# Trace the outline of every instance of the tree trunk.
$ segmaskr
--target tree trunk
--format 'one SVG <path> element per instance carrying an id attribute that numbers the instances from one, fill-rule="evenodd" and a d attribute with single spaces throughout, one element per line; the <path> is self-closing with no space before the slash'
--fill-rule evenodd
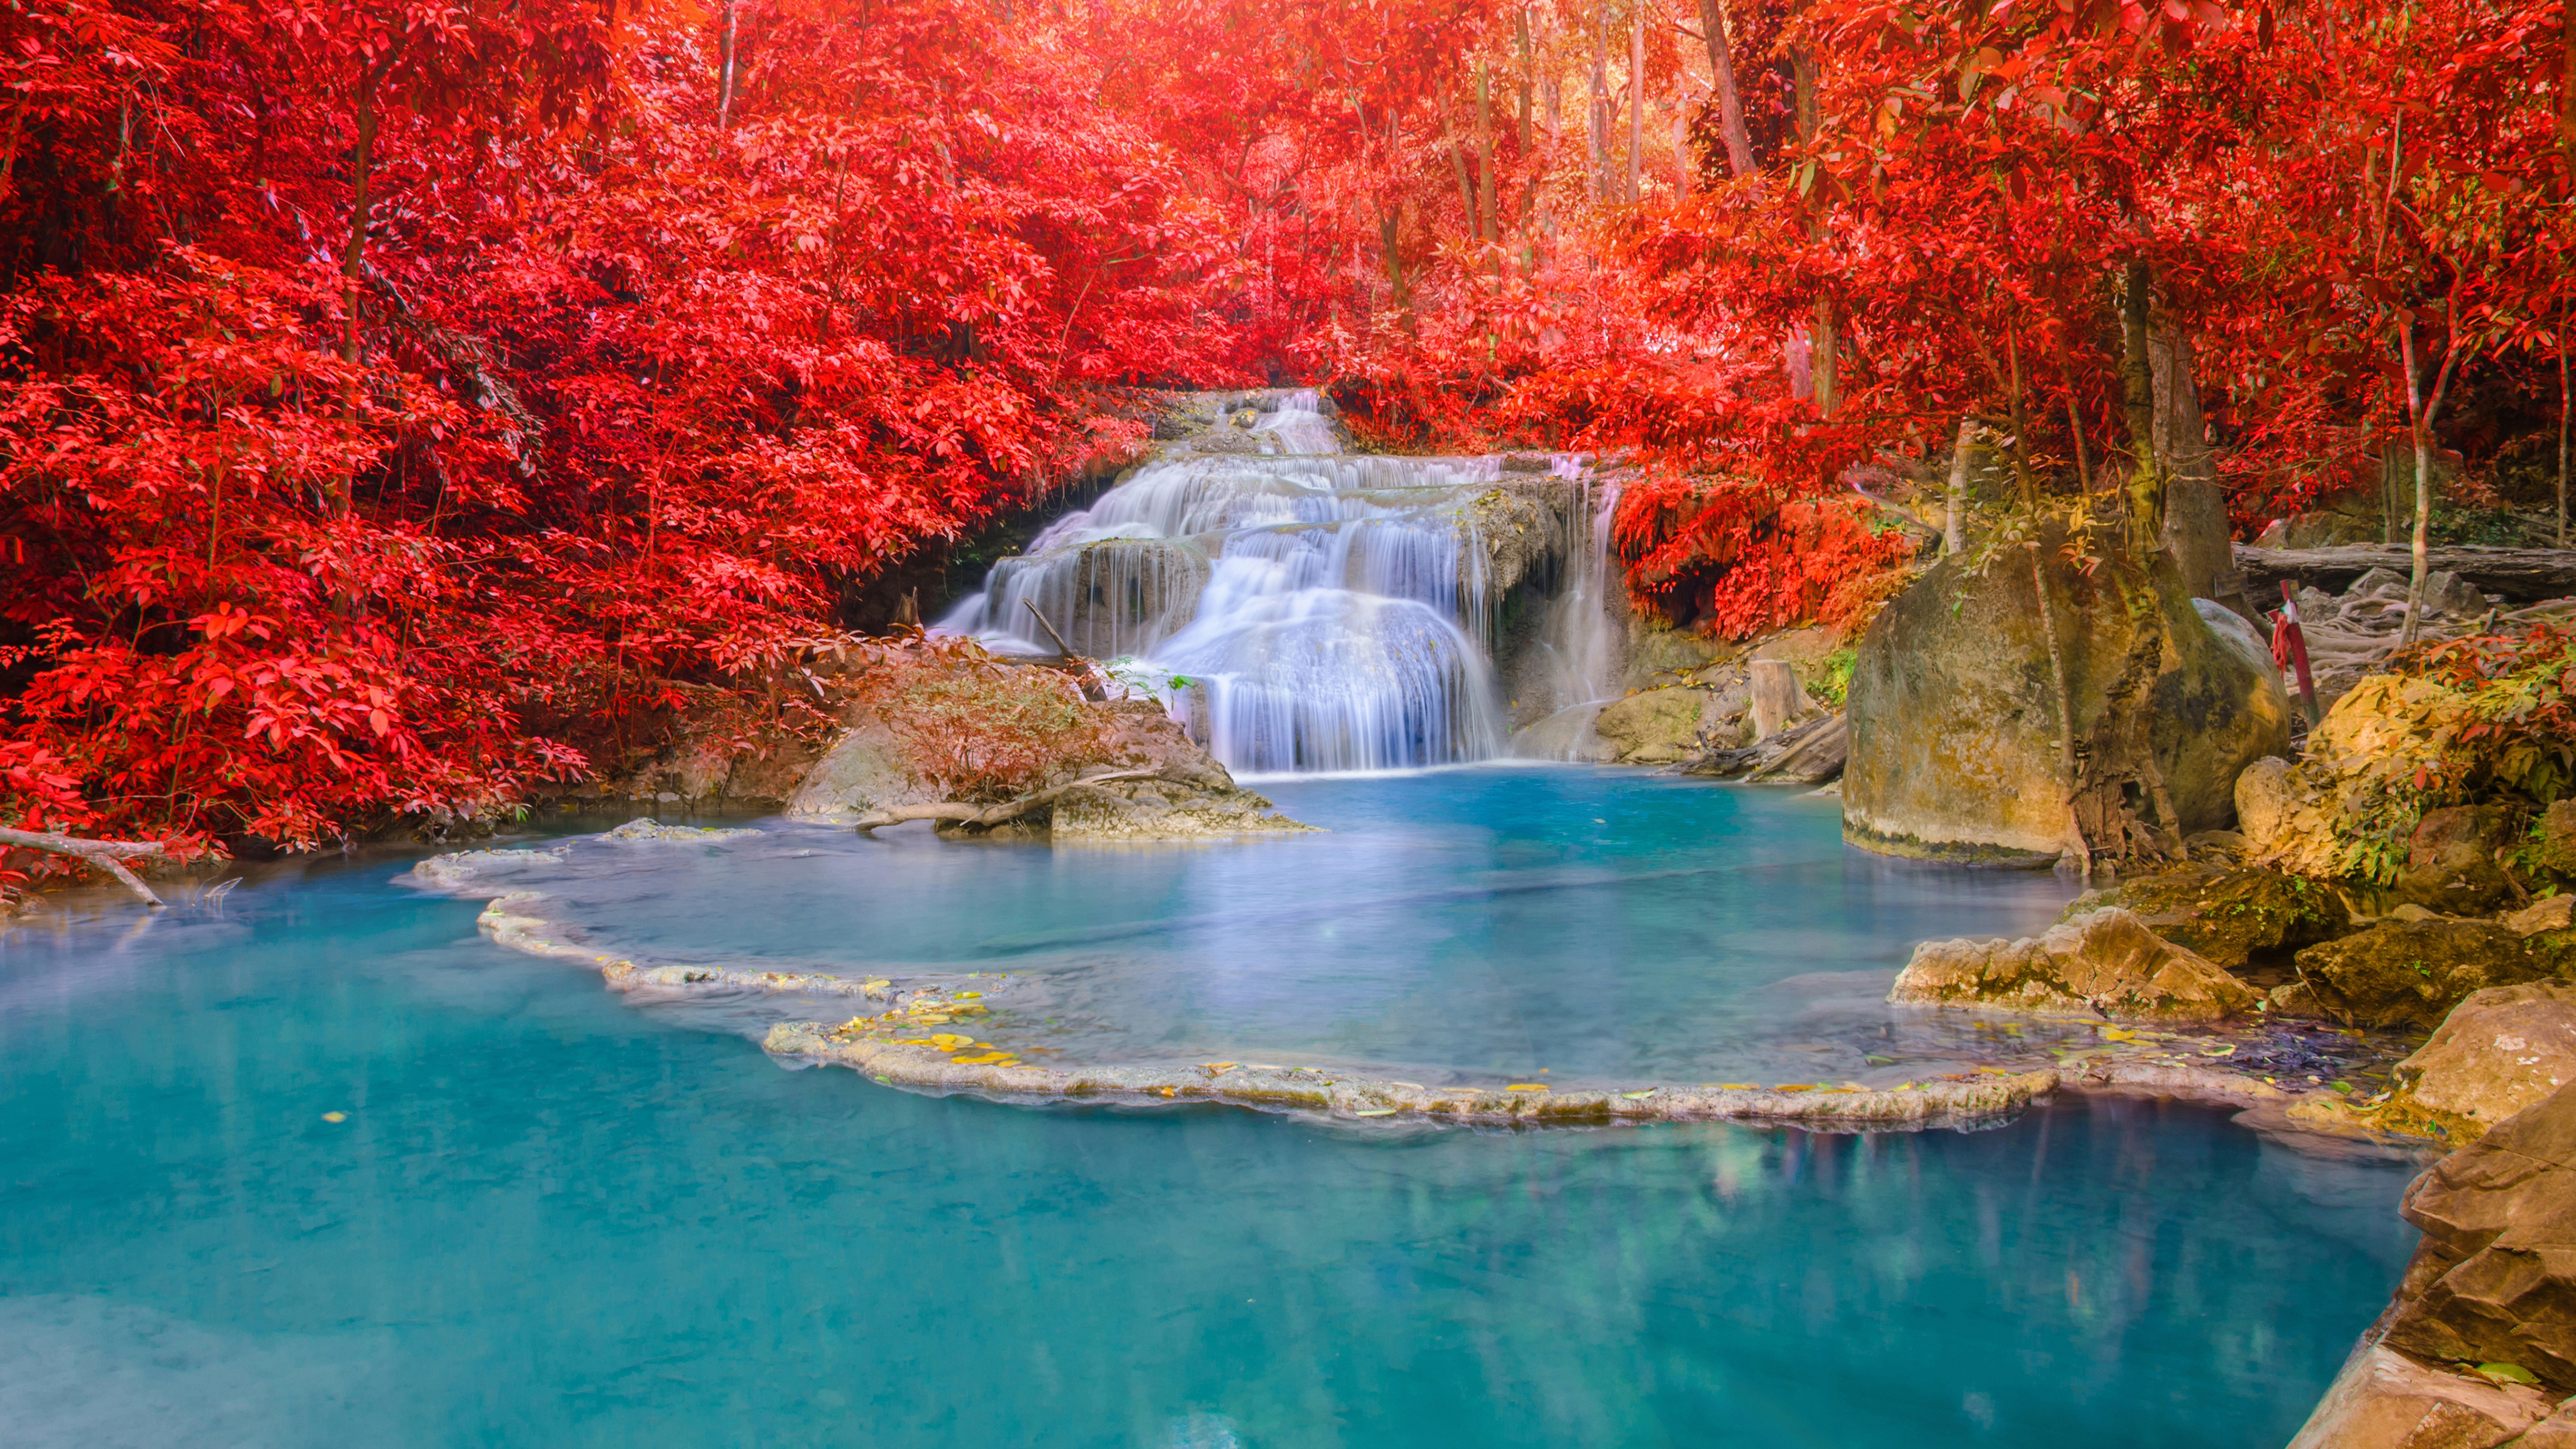
<path id="1" fill-rule="evenodd" d="M 1944 537 L 1944 553 L 1954 555 L 1963 551 L 1965 518 L 1967 510 L 1967 488 L 1972 452 L 1977 426 L 1973 418 L 1963 418 L 1958 429 L 1950 470 L 1946 498 Z"/>
<path id="2" fill-rule="evenodd" d="M 1527 9 L 1525 5 L 1514 11 L 1515 36 L 1519 65 L 1517 84 L 1517 128 L 1520 156 L 1526 161 L 1534 149 L 1533 122 L 1533 85 L 1534 65 Z"/>
<path id="3" fill-rule="evenodd" d="M 1836 314 L 1831 297 L 1818 297 L 1812 307 L 1810 373 L 1814 400 L 1819 417 L 1830 418 L 1835 413 L 1838 392 Z M 1821 123 L 1818 60 L 1813 48 L 1802 43 L 1791 51 L 1795 89 L 1793 118 L 1798 143 L 1811 165 Z M 1828 231 L 1821 188 L 1808 196 L 1808 219 L 1811 238 L 1822 243 Z"/>
<path id="4" fill-rule="evenodd" d="M 2569 427 L 2570 393 L 2567 341 L 2563 325 L 2558 340 L 2558 371 L 2561 388 L 2561 413 L 2558 442 L 2556 542 L 2561 549 L 2568 546 L 2568 515 L 2567 500 L 2569 465 Z M 2568 27 L 2571 37 L 2576 37 L 2576 23 Z M 2571 39 L 2571 46 L 2576 48 L 2576 39 Z"/>
<path id="5" fill-rule="evenodd" d="M 2431 483 L 2430 472 L 2434 427 L 2450 386 L 2464 358 L 2459 335 L 2456 296 L 2445 300 L 2445 352 L 2429 394 L 2423 385 L 2413 345 L 2411 316 L 2401 316 L 2398 323 L 2401 363 L 2406 370 L 2411 439 L 2415 457 L 2416 493 L 2408 615 L 2400 647 L 2409 647 L 2416 641 L 2428 568 L 2428 547 Z"/>
<path id="6" fill-rule="evenodd" d="M 2430 481 L 2429 437 L 2419 372 L 2413 344 L 2411 319 L 2404 319 L 2398 325 L 2401 362 L 2406 372 L 2410 433 L 2415 465 L 2415 505 L 2411 544 L 2411 569 L 2407 618 L 2400 647 L 2412 645 L 2416 638 L 2428 572 Z"/>
<path id="7" fill-rule="evenodd" d="M 1482 230 L 1474 185 L 1460 148 L 1454 138 L 1444 135 L 1444 145 L 1452 165 L 1454 179 L 1460 196 L 1467 234 L 1472 238 L 1481 238 Z"/>
<path id="8" fill-rule="evenodd" d="M 1740 96 L 1732 64 L 1731 47 L 1722 0 L 1700 0 L 1701 18 L 1714 75 L 1720 110 L 1721 126 L 1731 174 L 1739 179 L 1753 174 L 1754 163 Z"/>
<path id="9" fill-rule="evenodd" d="M 1480 238 L 1489 245 L 1498 244 L 1500 239 L 1496 202 L 1496 187 L 1490 117 L 1488 69 L 1484 61 L 1479 59 L 1476 75 L 1476 115 L 1481 223 Z"/>
<path id="10" fill-rule="evenodd" d="M 1641 200 L 1644 90 L 1646 85 L 1644 41 L 1644 4 L 1635 2 L 1632 6 L 1631 72 L 1629 77 L 1630 99 L 1630 121 L 1626 184 L 1626 201 L 1633 206 Z"/>
<path id="11" fill-rule="evenodd" d="M 731 107 L 735 90 L 738 0 L 724 0 L 721 15 L 718 115 L 719 131 L 729 130 Z"/>
<path id="12" fill-rule="evenodd" d="M 2216 585 L 2220 575 L 2232 571 L 2231 539 L 2224 495 L 2218 483 L 2197 386 L 2195 357 L 2188 335 L 2169 324 L 2148 338 L 2156 397 L 2153 446 L 2166 471 L 2163 542 L 2174 557 L 2192 597 L 2218 599 Z"/>
<path id="13" fill-rule="evenodd" d="M 1596 199 L 1606 202 L 1612 198 L 1607 152 L 1608 143 L 1609 105 L 1606 71 L 1606 10 L 1596 12 L 1593 62 L 1590 79 L 1591 94 L 1589 135 L 1593 176 L 1593 187 Z"/>
<path id="14" fill-rule="evenodd" d="M 2129 517 L 2132 551 L 2142 558 L 2161 548 L 2164 518 L 2164 482 L 2154 443 L 2154 394 L 2150 339 L 2152 270 L 2146 262 L 2137 259 L 2126 266 L 2122 303 L 2124 350 L 2122 365 L 2124 413 L 2133 451 L 2133 469 L 2129 489 Z"/>

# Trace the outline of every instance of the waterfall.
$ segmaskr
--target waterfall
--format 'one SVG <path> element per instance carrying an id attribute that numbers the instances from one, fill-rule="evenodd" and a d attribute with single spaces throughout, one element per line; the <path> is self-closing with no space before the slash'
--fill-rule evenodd
<path id="1" fill-rule="evenodd" d="M 1613 592 L 1620 586 L 1612 555 L 1612 526 L 1618 499 L 1617 484 L 1586 486 L 1583 509 L 1569 524 L 1588 530 L 1564 551 L 1571 562 L 1563 584 L 1551 600 L 1530 656 L 1523 664 L 1515 687 L 1523 696 L 1545 700 L 1549 713 L 1511 736 L 1512 752 L 1527 758 L 1574 760 L 1603 758 L 1601 740 L 1592 725 L 1603 707 L 1619 696 L 1627 661 L 1623 600 Z"/>
<path id="2" fill-rule="evenodd" d="M 1501 458 L 1425 458 L 1346 454 L 1312 390 L 1242 401 L 1207 435 L 1170 446 L 1087 508 L 1058 519 L 939 623 L 942 631 L 975 634 L 1003 652 L 1052 653 L 1029 607 L 1034 605 L 1078 654 L 1135 661 L 1121 675 L 1144 678 L 1221 761 L 1242 772 L 1385 770 L 1476 760 L 1502 753 L 1505 732 L 1487 635 L 1497 600 L 1475 505 L 1502 482 Z M 1593 670 L 1589 645 L 1568 638 L 1568 669 Z M 1559 459 L 1535 483 L 1573 478 L 1574 463 Z"/>

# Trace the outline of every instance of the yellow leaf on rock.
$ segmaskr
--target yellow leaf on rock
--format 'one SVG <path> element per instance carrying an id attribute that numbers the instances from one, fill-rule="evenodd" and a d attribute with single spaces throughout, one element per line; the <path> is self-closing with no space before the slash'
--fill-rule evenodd
<path id="1" fill-rule="evenodd" d="M 2117 1042 L 2135 1040 L 2138 1034 L 2133 1031 L 2124 1030 L 2113 1028 L 2107 1028 L 2102 1030 L 2100 1034 L 2104 1040 Z"/>
<path id="2" fill-rule="evenodd" d="M 973 1037 L 944 1033 L 935 1033 L 929 1039 L 931 1043 L 944 1051 L 952 1051 L 973 1044 Z"/>
<path id="3" fill-rule="evenodd" d="M 981 997 L 983 993 L 976 991 L 967 991 L 958 993 L 958 999 L 975 999 Z"/>
<path id="4" fill-rule="evenodd" d="M 1505 1090 L 1511 1092 L 1545 1092 L 1551 1090 L 1549 1086 L 1542 1084 L 1518 1083 L 1506 1085 Z"/>

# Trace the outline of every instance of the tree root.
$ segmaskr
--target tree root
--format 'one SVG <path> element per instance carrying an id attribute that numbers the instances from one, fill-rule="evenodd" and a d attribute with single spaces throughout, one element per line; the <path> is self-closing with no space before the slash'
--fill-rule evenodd
<path id="1" fill-rule="evenodd" d="M 166 843 L 92 840 L 48 832 L 38 832 L 0 827 L 0 845 L 38 850 L 73 857 L 104 871 L 153 909 L 164 909 L 165 903 L 122 862 L 126 859 L 166 855 Z"/>
<path id="2" fill-rule="evenodd" d="M 1160 767 L 1103 773 L 1040 789 L 999 804 L 984 806 L 961 802 L 945 802 L 884 808 L 868 812 L 855 822 L 857 833 L 871 836 L 876 829 L 915 820 L 945 821 L 976 830 L 994 828 L 1057 802 L 1060 798 L 1110 781 L 1161 777 Z"/>

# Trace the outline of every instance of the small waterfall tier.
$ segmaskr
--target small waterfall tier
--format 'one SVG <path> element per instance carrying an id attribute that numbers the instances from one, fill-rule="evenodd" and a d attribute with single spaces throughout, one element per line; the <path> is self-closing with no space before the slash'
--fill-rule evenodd
<path id="1" fill-rule="evenodd" d="M 1231 769 L 1252 772 L 1395 770 L 1480 759 L 1501 753 L 1506 732 L 1489 644 L 1501 599 L 1538 561 L 1587 552 L 1563 520 L 1584 494 L 1572 460 L 1396 457 L 1347 453 L 1311 390 L 1220 400 L 1213 429 L 1171 444 L 1092 505 L 1058 519 L 941 622 L 944 631 L 975 634 L 1005 652 L 1052 653 L 1040 615 L 1076 653 L 1120 663 L 1119 674 L 1159 693 L 1198 738 Z"/>

